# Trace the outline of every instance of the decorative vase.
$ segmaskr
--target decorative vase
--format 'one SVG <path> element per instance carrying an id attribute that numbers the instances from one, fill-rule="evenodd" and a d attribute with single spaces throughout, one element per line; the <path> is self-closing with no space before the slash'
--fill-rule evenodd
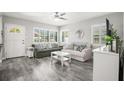
<path id="1" fill-rule="evenodd" d="M 115 38 L 112 42 L 112 46 L 114 46 L 112 48 L 114 49 L 112 49 L 115 53 L 116 51 L 116 40 Z"/>
<path id="2" fill-rule="evenodd" d="M 111 51 L 111 45 L 107 45 L 106 47 L 106 51 L 109 52 Z"/>

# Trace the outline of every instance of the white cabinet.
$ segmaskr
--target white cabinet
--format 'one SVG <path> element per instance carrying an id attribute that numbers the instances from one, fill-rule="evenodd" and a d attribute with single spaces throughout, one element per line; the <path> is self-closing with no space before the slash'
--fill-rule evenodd
<path id="1" fill-rule="evenodd" d="M 105 51 L 101 50 L 103 49 L 98 48 L 98 49 L 93 50 L 93 80 L 96 81 L 118 81 L 119 71 L 119 54 Z"/>

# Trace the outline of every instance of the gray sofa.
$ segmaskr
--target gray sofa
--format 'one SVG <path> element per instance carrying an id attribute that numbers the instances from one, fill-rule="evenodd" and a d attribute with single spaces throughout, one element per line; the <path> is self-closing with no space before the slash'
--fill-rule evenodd
<path id="1" fill-rule="evenodd" d="M 51 55 L 51 52 L 56 51 L 60 51 L 63 49 L 57 45 L 59 44 L 57 43 L 44 43 L 40 44 L 33 44 L 34 48 L 34 57 L 37 58 L 47 57 Z"/>
<path id="2" fill-rule="evenodd" d="M 83 43 L 79 42 L 81 43 L 75 43 L 69 44 L 63 47 L 65 48 L 61 51 L 70 53 L 72 58 L 78 60 L 82 62 L 86 61 L 92 58 L 92 51 L 90 47 L 87 43 Z"/>

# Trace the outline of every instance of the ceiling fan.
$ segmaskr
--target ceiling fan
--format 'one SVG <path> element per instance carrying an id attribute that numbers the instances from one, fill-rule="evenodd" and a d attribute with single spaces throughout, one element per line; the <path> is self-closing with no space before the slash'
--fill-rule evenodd
<path id="1" fill-rule="evenodd" d="M 68 19 L 63 16 L 67 14 L 65 13 L 55 12 L 55 13 L 54 17 L 57 19 L 66 20 Z"/>

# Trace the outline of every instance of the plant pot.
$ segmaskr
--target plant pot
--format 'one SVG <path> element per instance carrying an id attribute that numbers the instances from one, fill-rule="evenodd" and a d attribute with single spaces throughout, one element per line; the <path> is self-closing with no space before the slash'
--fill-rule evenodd
<path id="1" fill-rule="evenodd" d="M 112 48 L 114 49 L 112 49 L 115 53 L 116 51 L 116 40 L 115 38 L 112 42 Z"/>
<path id="2" fill-rule="evenodd" d="M 110 52 L 111 50 L 111 45 L 107 45 L 106 47 L 106 51 Z"/>

